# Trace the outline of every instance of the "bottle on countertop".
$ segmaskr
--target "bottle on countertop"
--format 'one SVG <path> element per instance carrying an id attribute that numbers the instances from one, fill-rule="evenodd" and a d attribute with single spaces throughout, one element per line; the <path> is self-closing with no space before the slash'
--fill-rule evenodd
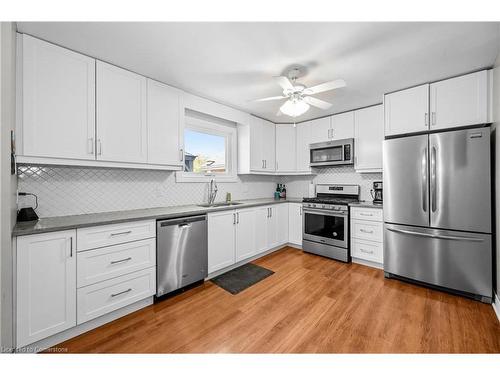
<path id="1" fill-rule="evenodd" d="M 275 192 L 274 193 L 274 199 L 278 200 L 280 199 L 281 189 L 281 185 L 279 184 L 277 184 L 277 187 Z"/>
<path id="2" fill-rule="evenodd" d="M 280 193 L 280 198 L 282 199 L 286 199 L 286 187 L 283 183 Z"/>

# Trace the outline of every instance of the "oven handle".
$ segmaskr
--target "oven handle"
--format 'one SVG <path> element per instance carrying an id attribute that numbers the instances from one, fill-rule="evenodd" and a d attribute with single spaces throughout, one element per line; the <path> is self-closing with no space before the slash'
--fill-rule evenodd
<path id="1" fill-rule="evenodd" d="M 334 211 L 319 209 L 315 209 L 303 208 L 304 215 L 305 213 L 318 214 L 324 214 L 328 216 L 346 217 L 348 216 L 347 212 L 343 211 Z"/>

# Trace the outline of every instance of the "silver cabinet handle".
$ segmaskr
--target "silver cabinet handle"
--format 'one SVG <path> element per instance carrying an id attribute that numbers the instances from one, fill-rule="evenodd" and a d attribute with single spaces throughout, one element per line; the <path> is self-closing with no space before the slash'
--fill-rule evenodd
<path id="1" fill-rule="evenodd" d="M 422 207 L 424 212 L 427 212 L 427 162 L 428 154 L 427 156 L 428 151 L 426 146 L 423 152 L 421 163 L 421 185 L 422 203 Z"/>
<path id="2" fill-rule="evenodd" d="M 274 216 L 273 215 L 273 209 L 271 206 L 270 211 L 270 217 Z"/>
<path id="3" fill-rule="evenodd" d="M 115 297 L 129 292 L 132 291 L 132 288 L 130 288 L 126 290 L 115 294 L 111 294 L 111 297 Z"/>
<path id="4" fill-rule="evenodd" d="M 237 224 L 239 224 L 239 213 L 236 213 L 237 217 Z"/>
<path id="5" fill-rule="evenodd" d="M 71 235 L 70 240 L 70 257 L 73 257 L 73 238 Z"/>
<path id="6" fill-rule="evenodd" d="M 360 248 L 360 251 L 364 253 L 371 254 L 375 253 L 372 251 L 370 251 Z"/>
<path id="7" fill-rule="evenodd" d="M 97 140 L 98 152 L 97 151 L 98 155 L 102 155 L 102 144 L 100 139 Z"/>
<path id="8" fill-rule="evenodd" d="M 428 114 L 426 111 L 424 118 L 424 126 L 427 127 L 428 125 Z"/>
<path id="9" fill-rule="evenodd" d="M 431 162 L 430 160 L 431 166 L 430 175 L 431 197 L 431 208 L 432 212 L 435 212 L 437 208 L 437 204 L 436 200 L 437 198 L 436 177 L 436 149 L 433 145 L 431 153 Z"/>
<path id="10" fill-rule="evenodd" d="M 361 232 L 369 234 L 373 234 L 374 233 L 373 230 L 369 231 L 364 229 L 360 229 L 360 233 Z"/>
<path id="11" fill-rule="evenodd" d="M 303 212 L 303 207 L 301 206 L 299 211 L 299 215 L 302 216 Z"/>
<path id="12" fill-rule="evenodd" d="M 113 261 L 111 261 L 110 264 L 116 264 L 124 262 L 126 262 L 132 259 L 132 257 L 129 257 L 124 259 Z"/>
<path id="13" fill-rule="evenodd" d="M 87 139 L 87 150 L 89 154 L 94 154 L 94 138 L 92 137 Z"/>
<path id="14" fill-rule="evenodd" d="M 237 224 L 236 223 L 236 215 L 237 214 L 233 213 L 233 225 Z"/>
<path id="15" fill-rule="evenodd" d="M 115 233 L 111 233 L 110 235 L 111 237 L 120 235 L 124 235 L 132 233 L 132 230 L 127 231 Z"/>
<path id="16" fill-rule="evenodd" d="M 370 213 L 371 214 L 364 213 L 360 212 L 362 213 L 358 213 L 362 216 L 369 216 L 370 217 L 374 215 Z"/>
<path id="17" fill-rule="evenodd" d="M 434 110 L 432 113 L 432 125 L 435 125 L 436 123 L 436 113 Z"/>
<path id="18" fill-rule="evenodd" d="M 262 169 L 264 169 L 264 160 L 262 160 Z"/>
<path id="19" fill-rule="evenodd" d="M 184 152 L 182 147 L 179 151 L 180 153 L 180 161 L 183 162 L 184 160 Z"/>
<path id="20" fill-rule="evenodd" d="M 456 236 L 440 235 L 435 235 L 426 233 L 416 232 L 408 230 L 398 229 L 392 228 L 388 228 L 386 229 L 393 232 L 414 235 L 424 237 L 439 239 L 455 240 L 468 241 L 477 242 L 481 242 L 485 241 L 481 238 L 469 237 Z"/>
<path id="21" fill-rule="evenodd" d="M 276 161 L 276 170 L 280 169 L 278 167 L 278 161 Z"/>

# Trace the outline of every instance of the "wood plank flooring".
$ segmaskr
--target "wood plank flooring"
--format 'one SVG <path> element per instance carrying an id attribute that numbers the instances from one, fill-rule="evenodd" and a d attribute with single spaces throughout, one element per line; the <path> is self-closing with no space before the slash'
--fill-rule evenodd
<path id="1" fill-rule="evenodd" d="M 258 260 L 254 263 L 275 271 L 273 275 L 237 295 L 232 295 L 210 282 L 115 321 L 58 345 L 73 353 L 500 353 L 500 325 L 491 306 L 464 298 L 390 279 L 384 279 L 383 271 L 356 264 L 347 264 L 308 254 L 288 247 Z"/>

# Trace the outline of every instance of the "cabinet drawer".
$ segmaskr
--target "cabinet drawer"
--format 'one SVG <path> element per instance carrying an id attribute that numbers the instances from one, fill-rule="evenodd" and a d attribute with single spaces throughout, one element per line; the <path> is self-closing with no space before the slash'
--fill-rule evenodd
<path id="1" fill-rule="evenodd" d="M 77 251 L 87 250 L 143 239 L 156 237 L 156 223 L 153 219 L 146 221 L 140 221 L 115 224 L 77 229 Z"/>
<path id="2" fill-rule="evenodd" d="M 383 263 L 383 248 L 382 243 L 366 241 L 357 239 L 353 239 L 351 246 L 351 256 L 355 258 L 362 259 L 378 263 Z"/>
<path id="3" fill-rule="evenodd" d="M 156 269 L 153 267 L 123 276 L 88 286 L 77 290 L 77 323 L 80 324 L 98 317 L 143 299 L 154 295 L 156 291 Z"/>
<path id="4" fill-rule="evenodd" d="M 78 288 L 144 269 L 155 266 L 156 262 L 156 239 L 153 238 L 87 251 L 79 252 L 77 256 L 77 286 Z"/>
<path id="5" fill-rule="evenodd" d="M 353 238 L 363 239 L 372 241 L 383 242 L 383 224 L 378 222 L 372 222 L 363 220 L 359 220 L 353 219 L 351 222 L 351 234 Z"/>
<path id="6" fill-rule="evenodd" d="M 382 209 L 374 208 L 351 208 L 351 217 L 354 219 L 377 221 L 382 222 L 383 220 L 383 213 Z"/>

